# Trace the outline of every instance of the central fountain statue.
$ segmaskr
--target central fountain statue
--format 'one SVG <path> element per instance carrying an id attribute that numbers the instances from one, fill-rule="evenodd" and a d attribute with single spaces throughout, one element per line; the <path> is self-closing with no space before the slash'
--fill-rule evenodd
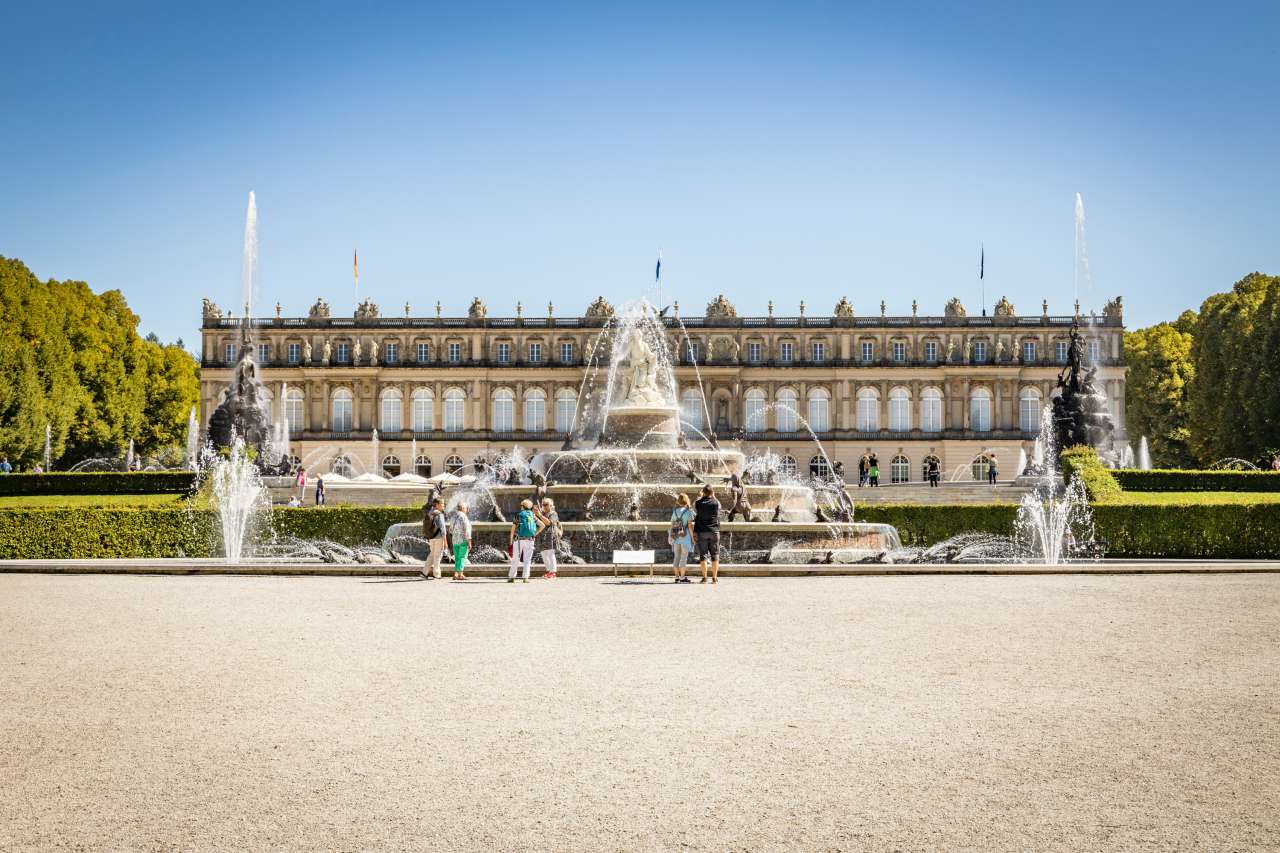
<path id="1" fill-rule="evenodd" d="M 1096 366 L 1083 367 L 1083 349 L 1080 338 L 1078 323 L 1074 323 L 1071 328 L 1067 364 L 1059 374 L 1057 383 L 1062 393 L 1053 400 L 1053 419 L 1055 430 L 1056 446 L 1060 449 L 1081 445 L 1100 447 L 1109 439 L 1114 427 L 1105 398 L 1095 387 Z"/>

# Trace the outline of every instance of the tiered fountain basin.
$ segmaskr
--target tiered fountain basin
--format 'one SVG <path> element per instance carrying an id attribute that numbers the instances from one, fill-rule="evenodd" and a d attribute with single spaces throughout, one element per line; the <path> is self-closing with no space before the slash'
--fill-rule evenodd
<path id="1" fill-rule="evenodd" d="M 853 562 L 876 559 L 902 547 L 896 529 L 889 525 L 865 523 L 792 523 L 721 521 L 721 561 L 743 563 L 776 561 L 780 552 L 787 552 L 786 562 Z M 668 525 L 665 521 L 608 521 L 562 522 L 564 537 L 573 556 L 589 563 L 610 563 L 615 551 L 653 549 L 657 564 L 669 564 L 674 556 L 667 541 Z M 473 543 L 478 562 L 485 562 L 485 553 L 506 555 L 511 524 L 497 522 L 474 522 Z M 384 546 L 421 559 L 427 556 L 420 523 L 393 524 L 387 531 Z"/>
<path id="2" fill-rule="evenodd" d="M 702 484 L 686 481 L 682 483 L 584 483 L 558 484 L 547 487 L 546 495 L 554 501 L 558 514 L 563 521 L 581 521 L 609 519 L 629 519 L 664 522 L 669 519 L 678 494 L 686 494 L 692 500 L 697 498 Z M 814 521 L 814 508 L 811 488 L 799 485 L 747 485 L 746 492 L 757 520 L 770 521 L 779 507 L 778 521 L 801 523 Z M 522 500 L 533 497 L 533 488 L 527 485 L 514 486 L 495 486 L 471 493 L 472 518 L 487 519 L 491 510 L 489 500 L 500 509 L 504 518 L 513 519 Z M 726 488 L 717 487 L 717 495 L 723 506 L 723 515 L 727 518 L 729 496 Z M 709 481 L 716 485 L 719 479 L 709 476 Z"/>

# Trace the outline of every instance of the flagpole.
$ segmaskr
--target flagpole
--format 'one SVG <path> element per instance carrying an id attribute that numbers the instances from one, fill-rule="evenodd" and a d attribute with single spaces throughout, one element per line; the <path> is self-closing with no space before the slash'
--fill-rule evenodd
<path id="1" fill-rule="evenodd" d="M 982 312 L 983 318 L 987 315 L 985 299 L 985 246 L 980 241 L 980 276 L 981 290 Z"/>

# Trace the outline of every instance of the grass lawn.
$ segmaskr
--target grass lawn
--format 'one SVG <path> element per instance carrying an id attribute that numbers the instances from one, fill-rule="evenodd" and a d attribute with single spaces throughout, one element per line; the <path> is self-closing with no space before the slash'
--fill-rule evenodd
<path id="1" fill-rule="evenodd" d="M 1148 492 L 1126 491 L 1110 503 L 1121 504 L 1158 505 L 1190 504 L 1207 505 L 1234 505 L 1280 503 L 1280 492 L 1216 492 L 1196 491 L 1174 492 Z"/>
<path id="2" fill-rule="evenodd" d="M 173 493 L 161 494 L 53 495 L 18 496 L 0 496 L 0 509 L 9 508 L 113 507 L 164 507 L 181 505 L 186 499 L 185 495 Z"/>

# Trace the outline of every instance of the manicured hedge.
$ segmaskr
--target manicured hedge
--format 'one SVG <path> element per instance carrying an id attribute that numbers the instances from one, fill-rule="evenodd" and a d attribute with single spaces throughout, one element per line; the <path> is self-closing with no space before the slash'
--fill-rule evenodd
<path id="1" fill-rule="evenodd" d="M 1272 471 L 1174 470 L 1170 469 L 1154 470 L 1123 469 L 1112 471 L 1113 477 L 1124 491 L 1218 491 L 1241 492 L 1271 492 L 1280 491 L 1280 472 Z"/>
<path id="2" fill-rule="evenodd" d="M 1102 502 L 1119 499 L 1122 495 L 1122 490 L 1109 469 L 1103 465 L 1094 449 L 1086 447 L 1072 447 L 1060 454 L 1060 465 L 1064 481 L 1069 482 L 1073 476 L 1079 476 L 1091 501 Z"/>
<path id="3" fill-rule="evenodd" d="M 158 472 L 55 472 L 38 474 L 26 473 L 0 475 L 0 496 L 89 494 L 134 494 L 189 493 L 194 487 L 195 473 L 187 471 L 163 471 Z"/>
<path id="4" fill-rule="evenodd" d="M 173 508 L 94 508 L 0 509 L 0 559 L 209 557 L 219 554 L 220 543 L 214 511 Z M 1114 501 L 1093 506 L 1097 536 L 1107 543 L 1108 557 L 1243 558 L 1280 558 L 1280 504 L 1188 505 L 1135 505 Z M 871 505 L 858 507 L 857 520 L 892 524 L 897 527 L 905 545 L 926 546 L 966 532 L 1012 533 L 1017 506 L 1000 505 Z M 274 510 L 271 517 L 276 535 L 328 540 L 347 545 L 379 543 L 390 524 L 421 519 L 417 508 L 344 507 Z"/>

